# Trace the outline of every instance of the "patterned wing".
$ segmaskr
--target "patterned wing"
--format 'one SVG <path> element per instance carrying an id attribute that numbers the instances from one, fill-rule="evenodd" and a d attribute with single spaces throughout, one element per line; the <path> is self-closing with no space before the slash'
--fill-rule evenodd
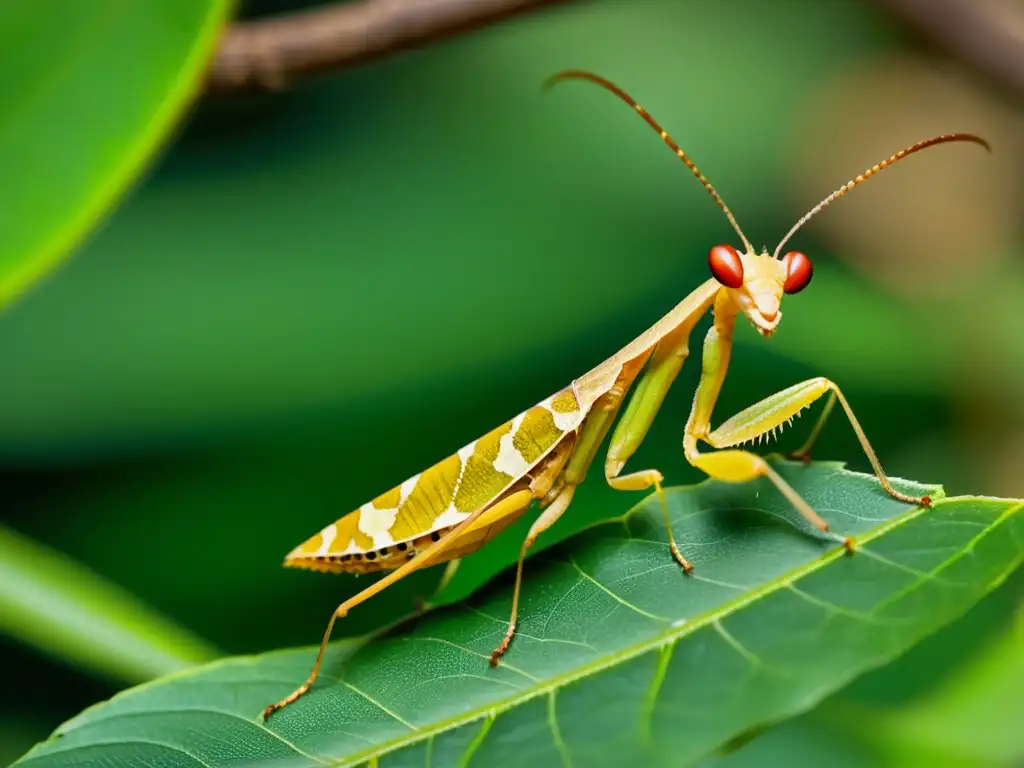
<path id="1" fill-rule="evenodd" d="M 480 508 L 492 502 L 539 463 L 558 443 L 562 436 L 578 427 L 586 414 L 571 388 L 566 388 L 527 410 L 424 471 L 416 475 L 329 525 L 287 555 L 284 565 L 316 570 L 361 572 L 395 568 Z"/>

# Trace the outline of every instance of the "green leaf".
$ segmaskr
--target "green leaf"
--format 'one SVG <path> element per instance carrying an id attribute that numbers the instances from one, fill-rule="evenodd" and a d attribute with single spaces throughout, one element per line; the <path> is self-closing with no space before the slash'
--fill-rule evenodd
<path id="1" fill-rule="evenodd" d="M 137 683 L 212 660 L 219 655 L 216 650 L 115 585 L 71 559 L 0 526 L 0 633 L 17 638 L 55 657 L 84 668 L 90 672 L 121 681 Z"/>
<path id="2" fill-rule="evenodd" d="M 697 571 L 684 577 L 668 555 L 657 496 L 649 498 L 625 515 L 600 524 L 528 561 L 518 634 L 500 667 L 491 670 L 486 658 L 505 630 L 510 601 L 508 574 L 461 605 L 438 609 L 370 639 L 332 644 L 321 679 L 308 695 L 261 724 L 258 713 L 305 678 L 315 652 L 309 648 L 228 660 L 126 692 L 73 718 L 17 765 L 37 767 L 94 764 L 225 765 L 233 761 L 298 765 L 357 765 L 379 757 L 379 766 L 504 766 L 620 765 L 627 760 L 672 767 L 687 764 L 756 729 L 807 710 L 861 672 L 887 662 L 965 611 L 1010 574 L 1024 556 L 1024 529 L 1018 501 L 983 498 L 939 498 L 930 511 L 901 504 L 882 493 L 876 480 L 831 464 L 800 465 L 776 460 L 775 467 L 844 535 L 857 535 L 859 551 L 848 557 L 834 539 L 810 530 L 771 486 L 763 482 L 733 485 L 710 481 L 667 491 L 674 529 Z M 900 480 L 907 493 L 942 492 Z"/>
<path id="3" fill-rule="evenodd" d="M 0 91 L 5 95 L 0 124 L 0 164 L 4 179 L 0 192 L 0 308 L 24 290 L 71 251 L 127 188 L 175 124 L 193 94 L 233 3 L 224 0 L 181 3 L 177 0 L 149 0 L 144 3 L 96 0 L 85 3 L 69 3 L 52 0 L 19 0 L 0 7 Z"/>

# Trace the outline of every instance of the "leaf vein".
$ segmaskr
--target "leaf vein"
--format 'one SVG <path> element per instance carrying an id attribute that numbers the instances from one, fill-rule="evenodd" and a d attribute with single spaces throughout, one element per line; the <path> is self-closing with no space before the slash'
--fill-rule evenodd
<path id="1" fill-rule="evenodd" d="M 547 717 L 548 723 L 556 749 L 560 755 L 564 768 L 572 768 L 572 762 L 570 753 L 561 735 L 557 717 L 557 708 L 556 699 L 557 693 L 556 689 L 552 689 L 548 694 Z"/>
<path id="2" fill-rule="evenodd" d="M 576 562 L 574 558 L 570 555 L 568 561 L 581 575 L 585 579 L 609 596 L 622 605 L 632 610 L 638 614 L 659 622 L 666 623 L 671 622 L 668 618 L 656 615 L 641 608 L 629 602 L 603 584 L 595 578 L 583 570 Z"/>
<path id="3" fill-rule="evenodd" d="M 67 754 L 97 746 L 135 744 L 163 747 L 173 752 L 184 755 L 205 768 L 215 768 L 215 766 L 182 747 L 157 740 L 134 737 L 133 738 L 112 740 L 96 740 L 86 744 L 74 745 L 70 747 L 51 749 L 41 756 L 45 758 L 57 754 Z M 40 757 L 29 756 L 19 764 L 22 766 L 27 765 Z"/>
<path id="4" fill-rule="evenodd" d="M 300 749 L 297 745 L 270 729 L 265 725 L 257 720 L 246 718 L 235 712 L 219 708 L 206 707 L 182 706 L 180 707 L 163 707 L 161 712 L 190 713 L 208 715 L 212 714 L 219 715 L 244 723 L 268 734 L 287 746 L 297 754 L 326 765 L 326 762 Z M 101 717 L 97 717 L 78 726 L 75 730 L 80 732 L 98 724 L 108 724 L 114 721 L 136 718 L 151 717 L 156 713 L 149 711 L 115 712 L 115 713 Z"/>
<path id="5" fill-rule="evenodd" d="M 339 684 L 343 685 L 359 695 L 388 715 L 396 721 L 413 731 L 418 731 L 417 727 L 413 725 L 387 707 L 372 696 L 346 680 L 334 678 Z"/>
<path id="6" fill-rule="evenodd" d="M 877 605 L 873 611 L 879 611 L 897 602 L 914 590 L 922 583 L 932 580 L 956 587 L 965 586 L 960 583 L 938 578 L 938 574 L 954 564 L 967 555 L 973 555 L 975 547 L 1004 521 L 1016 513 L 1024 506 L 1024 501 L 1009 507 L 994 521 L 970 540 L 967 544 L 948 559 L 939 563 L 929 572 L 919 572 L 919 578 Z"/>
<path id="7" fill-rule="evenodd" d="M 900 625 L 897 621 L 884 619 L 867 612 L 856 611 L 817 597 L 797 587 L 793 584 L 788 584 L 786 589 L 810 604 L 820 607 L 832 613 L 860 621 L 875 624 L 881 624 Z"/>
<path id="8" fill-rule="evenodd" d="M 485 660 L 490 660 L 489 655 L 475 651 L 455 642 L 446 639 L 433 637 L 410 637 L 405 639 L 408 641 L 419 641 L 434 642 L 446 645 L 465 652 Z M 499 663 L 499 665 L 525 677 L 533 682 L 540 682 L 540 679 L 528 673 L 517 667 L 508 664 L 502 659 Z"/>
<path id="9" fill-rule="evenodd" d="M 724 641 L 740 654 L 753 668 L 768 669 L 770 666 L 759 657 L 751 651 L 726 629 L 719 618 L 715 618 L 711 623 L 716 633 L 722 637 Z"/>
<path id="10" fill-rule="evenodd" d="M 650 684 L 644 698 L 644 707 L 641 712 L 639 725 L 642 741 L 653 749 L 652 722 L 661 688 L 675 648 L 675 642 L 665 644 L 660 650 L 658 661 Z"/>
<path id="11" fill-rule="evenodd" d="M 492 724 L 496 718 L 495 714 L 492 711 L 483 721 L 479 730 L 464 752 L 459 762 L 459 768 L 468 768 L 470 761 L 483 742 Z"/>

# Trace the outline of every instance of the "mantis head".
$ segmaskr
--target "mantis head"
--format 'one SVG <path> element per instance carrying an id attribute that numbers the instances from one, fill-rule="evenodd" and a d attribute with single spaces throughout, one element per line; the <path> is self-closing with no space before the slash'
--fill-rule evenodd
<path id="1" fill-rule="evenodd" d="M 741 254 L 731 245 L 717 245 L 709 252 L 709 264 L 712 274 L 728 293 L 738 311 L 743 313 L 760 333 L 767 338 L 773 333 L 781 319 L 779 308 L 783 294 L 796 294 L 810 283 L 813 271 L 810 259 L 800 251 L 789 251 L 780 258 L 781 249 L 807 221 L 831 203 L 883 169 L 920 150 L 945 142 L 967 141 L 979 144 L 990 151 L 990 147 L 984 139 L 969 133 L 951 133 L 928 139 L 909 146 L 868 169 L 830 194 L 798 220 L 777 246 L 773 254 L 757 254 L 743 233 L 731 212 L 711 185 L 680 149 L 676 153 L 688 166 L 725 214 L 745 246 L 746 252 Z"/>
<path id="2" fill-rule="evenodd" d="M 723 287 L 738 310 L 748 318 L 756 330 L 767 338 L 774 332 L 782 317 L 780 305 L 783 294 L 796 294 L 809 284 L 813 273 L 811 261 L 805 254 L 795 251 L 788 252 L 780 261 L 766 252 L 755 254 L 752 249 L 741 255 L 732 245 L 716 245 L 709 251 L 709 265 L 713 276 Z"/>

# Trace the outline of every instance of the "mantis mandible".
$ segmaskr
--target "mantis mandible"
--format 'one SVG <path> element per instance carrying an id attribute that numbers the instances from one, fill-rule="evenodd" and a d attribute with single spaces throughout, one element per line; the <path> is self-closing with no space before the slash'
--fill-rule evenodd
<path id="1" fill-rule="evenodd" d="M 689 463 L 714 479 L 736 483 L 767 477 L 805 519 L 823 532 L 829 524 L 761 457 L 739 446 L 780 429 L 822 396 L 829 397 L 805 444 L 794 454 L 805 459 L 836 403 L 841 405 L 886 494 L 908 504 L 930 506 L 930 498 L 905 495 L 893 487 L 842 391 L 828 378 L 818 377 L 793 385 L 745 409 L 713 429 L 710 419 L 729 366 L 735 322 L 742 314 L 766 340 L 775 332 L 781 320 L 780 299 L 805 289 L 812 277 L 811 259 L 796 250 L 780 256 L 783 246 L 813 216 L 861 183 L 909 155 L 938 144 L 968 140 L 989 149 L 986 140 L 969 133 L 944 134 L 904 148 L 838 188 L 797 221 L 771 254 L 756 252 L 719 194 L 669 134 L 623 90 L 604 78 L 583 70 L 566 70 L 549 78 L 546 85 L 573 78 L 596 83 L 628 103 L 690 170 L 726 216 L 742 243 L 743 252 L 728 244 L 714 245 L 708 254 L 711 277 L 632 342 L 558 392 L 432 466 L 324 528 L 287 555 L 284 565 L 331 572 L 391 572 L 339 606 L 331 616 L 309 678 L 286 698 L 265 708 L 264 717 L 304 695 L 316 680 L 335 621 L 394 582 L 423 567 L 457 559 L 479 549 L 538 501 L 541 511 L 520 547 L 508 629 L 489 661 L 496 666 L 515 634 L 524 559 L 535 540 L 567 510 L 631 389 L 632 395 L 612 434 L 604 466 L 605 481 L 616 490 L 632 491 L 655 489 L 661 498 L 670 553 L 686 573 L 693 569 L 675 541 L 660 472 L 654 468 L 622 473 L 625 464 L 639 447 L 689 353 L 689 338 L 696 323 L 710 309 L 714 321 L 704 340 L 701 375 L 683 435 L 683 455 Z M 700 442 L 717 451 L 700 451 Z"/>

